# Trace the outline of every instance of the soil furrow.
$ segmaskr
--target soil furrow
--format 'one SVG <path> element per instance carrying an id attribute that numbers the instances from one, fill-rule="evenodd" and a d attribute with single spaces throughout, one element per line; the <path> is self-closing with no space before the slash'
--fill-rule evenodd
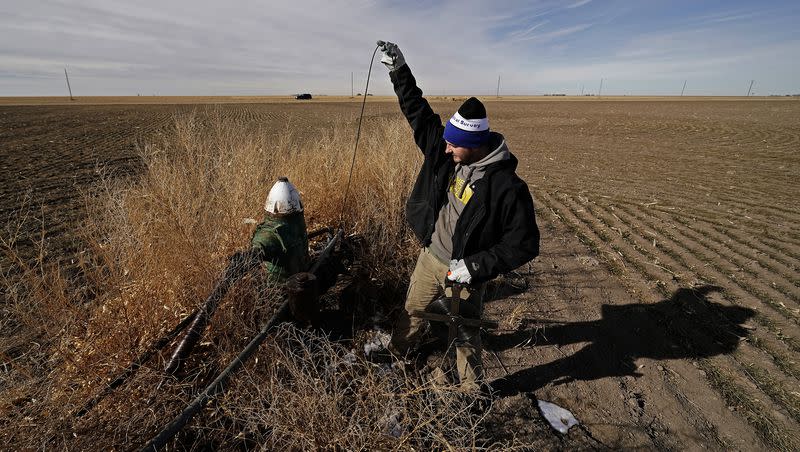
<path id="1" fill-rule="evenodd" d="M 764 441 L 773 445 L 783 445 L 798 444 L 798 424 L 795 415 L 797 407 L 788 390 L 791 386 L 786 387 L 763 374 L 764 369 L 716 356 L 700 360 L 700 368 L 706 372 L 712 385 L 723 395 L 734 408 L 745 410 L 742 414 L 756 429 Z M 749 381 L 737 384 L 735 376 L 744 373 L 748 376 Z M 736 393 L 736 397 L 730 397 L 731 393 Z"/>
<path id="2" fill-rule="evenodd" d="M 721 227 L 727 227 L 736 226 L 745 232 L 755 235 L 765 233 L 765 222 L 760 222 L 752 220 L 741 221 L 737 217 L 737 222 L 724 221 L 718 220 L 719 216 L 707 212 L 710 216 L 697 215 L 697 210 L 694 209 L 690 211 L 686 210 L 687 214 L 692 217 L 703 221 L 707 223 Z M 784 231 L 777 231 L 773 229 L 771 233 L 772 237 L 776 232 L 785 236 L 774 239 L 784 242 L 796 247 L 800 247 L 800 241 L 796 242 L 788 238 L 791 236 Z M 652 210 L 658 210 L 667 213 L 675 213 L 656 205 Z M 800 255 L 794 254 L 790 254 L 792 258 L 800 260 Z M 742 228 L 743 225 L 747 228 Z"/>
<path id="3" fill-rule="evenodd" d="M 761 241 L 755 240 L 751 237 L 750 240 L 739 235 L 738 231 L 713 225 L 712 228 L 723 237 L 727 237 L 741 246 L 746 249 L 750 249 L 761 263 L 766 263 L 777 272 L 781 272 L 782 277 L 787 277 L 790 282 L 797 287 L 800 287 L 800 278 L 795 277 L 798 273 L 798 268 L 796 263 L 791 262 L 791 259 L 787 255 L 775 252 L 776 248 L 768 246 Z"/>
<path id="4" fill-rule="evenodd" d="M 632 390 L 625 391 L 636 397 L 631 397 L 631 401 L 638 400 L 638 408 L 631 413 L 640 416 L 644 415 L 642 407 L 649 401 L 655 402 L 655 412 L 660 413 L 674 411 L 682 413 L 681 418 L 683 422 L 687 422 L 693 425 L 713 425 L 705 416 L 704 412 L 695 405 L 689 410 L 684 409 L 687 401 L 673 383 L 664 378 L 663 385 L 657 391 L 663 394 L 673 390 L 674 402 L 665 403 L 665 399 L 661 398 L 656 400 Z M 563 224 L 574 229 L 581 221 L 576 217 L 563 205 L 546 195 L 547 204 L 561 210 L 561 214 L 553 213 L 561 219 Z M 718 430 L 705 428 L 707 433 L 716 444 L 723 444 L 734 440 L 734 436 L 724 428 L 728 441 L 721 441 Z M 598 242 L 591 242 L 600 238 L 596 236 L 592 238 L 584 234 L 581 241 L 588 245 L 597 255 Z M 689 392 L 702 392 L 702 385 L 692 384 Z M 695 378 L 700 377 L 694 369 L 681 369 L 693 374 Z M 717 412 L 727 415 L 730 413 L 722 407 L 717 407 Z M 631 384 L 623 379 L 619 384 L 624 388 Z M 663 369 L 664 367 L 654 365 L 645 367 Z M 737 424 L 735 422 L 724 423 L 725 427 Z M 638 291 L 637 298 L 641 298 L 644 294 Z M 680 362 L 676 364 L 679 368 L 686 363 Z M 736 430 L 742 432 L 743 425 Z M 592 236 L 593 232 L 587 231 Z M 705 393 L 704 398 L 709 397 Z M 676 431 L 682 431 L 678 427 Z M 581 305 L 575 304 L 576 308 Z M 648 411 L 654 409 L 652 406 Z"/>
<path id="5" fill-rule="evenodd" d="M 718 266 L 713 259 L 709 258 L 688 240 L 681 240 L 673 236 L 673 233 L 681 234 L 677 229 L 666 230 L 653 224 L 651 219 L 636 215 L 621 205 L 617 205 L 617 209 L 621 210 L 642 224 L 646 225 L 668 240 L 661 239 L 661 243 L 669 246 L 671 253 L 684 259 L 687 264 L 687 269 L 694 272 L 699 280 L 713 281 L 718 284 L 724 281 L 731 281 L 735 286 L 726 287 L 725 294 L 733 299 L 740 299 L 736 303 L 741 305 L 746 301 L 747 306 L 757 308 L 759 299 L 737 280 L 730 279 L 726 271 Z M 771 309 L 766 312 L 760 311 L 757 318 L 764 317 L 764 325 L 774 325 L 771 330 L 782 333 L 781 340 L 791 345 L 793 349 L 800 350 L 797 339 L 797 328 L 775 309 Z M 787 330 L 793 336 L 785 336 Z M 702 273 L 699 269 L 705 269 Z M 663 218 L 658 219 L 665 222 Z"/>
<path id="6" fill-rule="evenodd" d="M 730 277 L 738 271 L 743 271 L 744 266 L 737 259 L 728 257 L 731 261 L 740 264 L 731 269 L 723 269 L 718 263 L 714 262 L 714 264 L 722 274 L 726 275 L 726 279 L 731 281 L 748 291 L 755 297 L 766 301 L 768 305 L 796 324 L 800 324 L 800 315 L 789 308 L 780 300 L 787 299 L 785 295 L 771 286 L 758 283 L 761 288 L 751 287 L 752 281 L 741 281 L 742 278 Z M 696 243 L 707 250 L 699 255 L 707 261 L 711 260 L 706 253 L 711 252 L 714 255 L 720 254 L 720 249 L 709 244 L 708 241 L 693 234 L 688 226 L 689 223 L 680 216 L 671 211 L 668 215 L 677 222 L 681 223 L 685 227 L 680 229 L 672 228 L 676 233 L 681 234 L 682 238 L 678 239 L 674 237 L 671 238 L 683 244 L 685 240 L 689 243 Z M 657 210 L 652 211 L 661 215 L 665 214 L 664 212 Z M 690 247 L 686 250 L 692 250 Z M 620 206 L 624 204 L 619 203 Z"/>
<path id="7" fill-rule="evenodd" d="M 569 217 L 566 221 L 576 221 L 575 226 L 580 228 L 579 223 L 587 227 L 591 227 L 591 222 L 577 216 L 575 206 L 571 207 L 560 203 L 551 198 L 548 200 L 550 205 L 556 205 L 561 212 L 568 212 L 561 215 Z M 751 404 L 754 404 L 753 400 L 757 400 L 766 398 L 766 394 L 760 393 L 754 394 L 743 392 L 739 395 L 741 399 L 746 401 Z M 776 421 L 769 417 L 765 417 L 764 410 L 759 407 L 757 413 L 761 416 L 759 419 L 766 419 L 767 425 L 773 425 Z M 636 269 L 639 274 L 639 278 L 643 278 L 645 282 L 653 277 L 646 273 L 641 273 L 642 268 Z M 651 292 L 655 296 L 660 293 L 656 288 L 652 288 L 647 292 Z M 587 231 L 590 236 L 594 235 L 596 241 L 598 239 L 603 240 L 599 236 L 595 235 L 594 231 Z M 718 357 L 717 360 L 732 360 L 732 357 Z M 762 427 L 762 424 L 751 422 L 754 427 Z M 708 367 L 715 370 L 718 369 L 713 365 L 708 363 Z M 642 287 L 641 281 L 638 285 L 634 282 L 634 287 Z M 594 248 L 602 246 L 595 242 Z M 643 298 L 644 294 L 640 292 L 638 296 Z M 629 279 L 633 276 L 626 271 Z M 746 417 L 748 421 L 752 421 L 751 417 Z M 680 398 L 676 397 L 676 400 Z"/>
<path id="8" fill-rule="evenodd" d="M 734 357 L 738 367 L 738 372 L 747 374 L 760 390 L 770 397 L 775 403 L 787 411 L 790 416 L 796 421 L 800 421 L 800 397 L 794 397 L 789 389 L 800 386 L 797 380 L 791 377 L 777 378 L 780 373 L 780 368 L 774 364 L 774 358 L 767 349 L 757 350 L 762 354 L 756 357 L 749 348 L 739 347 Z M 633 249 L 639 251 L 644 258 L 660 263 L 660 266 L 672 274 L 676 274 L 667 267 L 670 267 L 677 271 L 680 269 L 670 257 L 661 253 L 660 259 L 653 256 L 651 252 L 644 250 L 648 242 L 644 237 L 636 234 L 626 234 L 619 228 L 620 235 L 628 242 L 632 237 L 636 243 L 629 243 Z M 587 207 L 594 217 L 599 219 L 609 229 L 615 227 L 610 224 L 611 219 L 602 217 L 591 209 L 591 199 L 582 204 Z M 666 284 L 671 291 L 676 290 L 681 286 L 677 283 L 667 282 Z M 628 224 L 622 223 L 627 233 L 634 229 Z M 792 375 L 797 372 L 792 372 L 788 375 Z M 768 366 L 769 370 L 763 368 Z"/>
<path id="9" fill-rule="evenodd" d="M 672 280 L 673 274 L 661 266 L 655 265 L 647 251 L 643 248 L 624 240 L 621 233 L 614 230 L 604 221 L 590 210 L 589 201 L 577 203 L 568 195 L 563 194 L 559 197 L 562 204 L 570 210 L 575 217 L 579 219 L 604 241 L 614 251 L 627 257 L 625 261 L 633 267 L 640 270 L 640 274 L 645 278 L 648 286 L 652 285 L 661 295 L 665 296 L 669 294 L 664 281 Z M 587 216 L 581 215 L 583 213 Z"/>
<path id="10" fill-rule="evenodd" d="M 763 277 L 770 277 L 790 283 L 786 285 L 775 282 L 773 286 L 783 294 L 797 302 L 800 298 L 800 279 L 795 278 L 796 270 L 788 267 L 770 256 L 741 242 L 732 234 L 721 233 L 714 227 L 709 227 L 698 221 L 692 229 L 724 247 L 747 262 L 745 265 L 750 266 L 754 265 L 758 266 L 757 273 Z"/>
<path id="11" fill-rule="evenodd" d="M 800 323 L 800 309 L 795 308 L 799 298 L 783 285 L 778 286 L 774 281 L 768 285 L 761 281 L 765 279 L 772 279 L 773 275 L 768 272 L 755 270 L 741 259 L 748 259 L 722 242 L 716 242 L 705 238 L 709 233 L 705 231 L 696 231 L 693 224 L 680 216 L 672 214 L 671 218 L 685 227 L 679 230 L 687 237 L 702 245 L 714 253 L 723 257 L 735 266 L 734 270 L 748 274 L 756 283 L 759 297 L 770 300 L 770 304 L 777 306 L 782 313 L 797 323 Z M 795 306 L 786 307 L 783 300 L 795 302 Z"/>
<path id="12" fill-rule="evenodd" d="M 700 360 L 700 366 L 707 375 L 710 382 L 723 396 L 729 405 L 747 419 L 750 424 L 754 427 L 763 441 L 770 446 L 779 450 L 798 450 L 800 446 L 800 441 L 792 434 L 793 430 L 787 430 L 782 423 L 776 422 L 762 407 L 760 402 L 749 397 L 744 386 L 738 383 L 735 374 L 722 372 L 707 360 Z"/>
<path id="13" fill-rule="evenodd" d="M 686 208 L 670 207 L 686 202 L 683 200 L 679 203 L 668 202 L 668 199 L 661 196 L 656 199 L 646 199 L 627 196 L 621 197 L 617 194 L 613 195 L 600 195 L 600 197 L 615 202 L 620 203 L 624 202 L 630 204 L 649 207 L 649 208 L 666 212 L 673 212 L 678 210 L 687 215 L 713 225 L 723 228 L 730 228 L 734 226 L 740 231 L 745 225 L 747 234 L 756 238 L 760 238 L 764 236 L 764 230 L 765 220 L 757 220 L 749 219 L 739 216 L 735 216 L 726 210 L 720 211 L 711 211 L 705 210 L 694 204 L 691 209 Z M 719 220 L 720 216 L 724 217 L 728 216 L 737 221 Z M 796 254 L 792 256 L 796 261 L 800 262 Z M 786 241 L 784 237 L 782 240 Z"/>
<path id="14" fill-rule="evenodd" d="M 673 214 L 673 218 L 691 230 L 714 239 L 713 243 L 719 244 L 737 257 L 729 259 L 738 264 L 752 275 L 758 278 L 773 278 L 777 276 L 780 281 L 787 280 L 792 283 L 792 287 L 776 283 L 771 286 L 783 295 L 796 302 L 800 299 L 800 288 L 795 287 L 794 272 L 789 268 L 765 255 L 751 254 L 748 247 L 735 248 L 730 245 L 731 241 L 739 243 L 728 235 L 721 234 L 713 228 L 704 228 L 701 222 L 691 224 L 687 222 L 680 216 Z M 755 271 L 750 269 L 753 264 L 759 266 L 761 270 Z M 714 248 L 714 252 L 720 253 L 720 248 Z M 800 287 L 800 280 L 796 283 Z M 745 264 L 742 260 L 748 260 Z"/>

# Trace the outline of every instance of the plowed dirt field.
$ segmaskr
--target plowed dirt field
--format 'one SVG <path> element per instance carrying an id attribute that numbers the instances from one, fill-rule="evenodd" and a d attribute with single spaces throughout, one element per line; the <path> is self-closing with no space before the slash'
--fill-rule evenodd
<path id="1" fill-rule="evenodd" d="M 501 321 L 501 329 L 488 337 L 484 360 L 493 385 L 501 394 L 490 419 L 500 435 L 510 435 L 546 449 L 598 448 L 800 450 L 800 209 L 797 202 L 800 191 L 800 102 L 793 100 L 660 100 L 615 99 L 520 101 L 486 99 L 492 128 L 504 134 L 534 197 L 542 235 L 542 255 L 516 277 L 491 285 L 486 315 Z M 136 145 L 155 138 L 169 128 L 174 113 L 198 108 L 206 114 L 230 115 L 276 136 L 284 130 L 308 131 L 337 122 L 354 129 L 359 103 L 330 102 L 199 105 L 52 105 L 0 106 L 0 221 L 7 226 L 22 207 L 31 206 L 44 214 L 46 236 L 54 257 L 68 260 L 79 246 L 74 229 L 81 216 L 80 192 L 90 188 L 103 170 L 134 178 L 140 169 Z M 536 412 L 536 398 L 552 401 L 572 411 L 582 424 L 563 436 L 552 431 Z M 396 101 L 368 102 L 367 116 L 401 117 Z M 433 101 L 434 109 L 446 118 L 459 106 L 459 100 Z M 22 233 L 35 241 L 36 228 Z"/>

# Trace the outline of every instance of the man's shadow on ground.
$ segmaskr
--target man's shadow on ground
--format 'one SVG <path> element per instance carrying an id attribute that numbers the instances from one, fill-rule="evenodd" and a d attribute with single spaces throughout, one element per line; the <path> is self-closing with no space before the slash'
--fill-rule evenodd
<path id="1" fill-rule="evenodd" d="M 737 306 L 724 306 L 707 299 L 708 294 L 723 289 L 716 286 L 704 286 L 690 289 L 678 289 L 671 298 L 652 304 L 602 305 L 602 318 L 598 320 L 546 326 L 504 335 L 487 335 L 485 348 L 496 351 L 504 350 L 526 343 L 537 346 L 557 346 L 585 342 L 590 342 L 577 352 L 554 361 L 519 371 L 491 382 L 491 386 L 502 397 L 538 389 L 550 382 L 561 384 L 576 380 L 591 380 L 613 376 L 639 376 L 635 362 L 637 358 L 670 359 L 703 358 L 732 352 L 749 332 L 742 324 L 755 314 L 753 310 Z"/>

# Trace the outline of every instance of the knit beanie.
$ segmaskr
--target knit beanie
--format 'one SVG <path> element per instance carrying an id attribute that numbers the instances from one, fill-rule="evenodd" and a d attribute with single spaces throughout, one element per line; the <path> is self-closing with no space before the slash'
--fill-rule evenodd
<path id="1" fill-rule="evenodd" d="M 484 105 L 475 97 L 470 97 L 461 106 L 445 126 L 444 139 L 448 142 L 460 147 L 476 148 L 488 142 L 490 130 L 487 115 Z"/>

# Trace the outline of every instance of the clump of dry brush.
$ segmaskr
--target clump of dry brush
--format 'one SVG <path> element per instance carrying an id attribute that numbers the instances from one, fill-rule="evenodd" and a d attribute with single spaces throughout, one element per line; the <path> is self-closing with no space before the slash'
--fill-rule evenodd
<path id="1" fill-rule="evenodd" d="M 219 416 L 235 421 L 250 445 L 257 445 L 266 450 L 312 450 L 316 449 L 379 450 L 402 448 L 446 449 L 475 448 L 480 418 L 470 412 L 475 396 L 462 393 L 452 387 L 438 387 L 411 377 L 403 372 L 369 364 L 361 356 L 342 345 L 287 325 L 276 335 L 277 341 L 271 348 L 272 353 L 249 369 L 247 377 L 239 380 L 217 408 Z"/>
<path id="2" fill-rule="evenodd" d="M 421 159 L 402 120 L 371 120 L 365 123 L 347 205 L 342 206 L 352 150 L 354 123 L 313 129 L 287 127 L 277 132 L 236 121 L 214 109 L 176 116 L 173 132 L 140 146 L 143 172 L 131 179 L 104 178 L 87 198 L 86 220 L 75 228 L 85 246 L 69 270 L 49 264 L 44 254 L 30 263 L 19 258 L 15 248 L 19 235 L 8 225 L 1 242 L 12 267 L 3 269 L 2 367 L 0 377 L 0 442 L 20 448 L 127 449 L 139 447 L 179 412 L 198 390 L 237 354 L 275 307 L 275 291 L 255 275 L 240 282 L 222 304 L 196 355 L 202 357 L 188 364 L 189 376 L 181 381 L 168 380 L 159 392 L 154 389 L 162 379 L 163 357 L 152 358 L 133 379 L 109 395 L 84 417 L 74 414 L 151 343 L 198 306 L 208 294 L 231 253 L 247 245 L 253 226 L 242 219 L 262 219 L 265 194 L 277 176 L 288 176 L 303 193 L 309 227 L 344 224 L 367 243 L 358 256 L 377 275 L 405 278 L 415 248 L 403 218 L 403 207 Z M 404 374 L 381 371 L 338 343 L 286 326 L 261 348 L 224 397 L 209 406 L 174 443 L 190 449 L 207 445 L 273 449 L 345 448 L 354 449 L 475 447 L 478 419 L 467 411 L 472 400 L 447 387 L 434 390 L 424 382 Z"/>

